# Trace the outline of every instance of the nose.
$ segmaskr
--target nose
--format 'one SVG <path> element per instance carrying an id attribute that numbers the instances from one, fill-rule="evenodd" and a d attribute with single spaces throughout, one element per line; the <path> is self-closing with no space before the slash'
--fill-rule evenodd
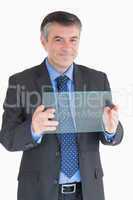
<path id="1" fill-rule="evenodd" d="M 68 41 L 64 41 L 62 47 L 62 49 L 67 50 L 67 49 L 71 48 L 71 43 Z"/>

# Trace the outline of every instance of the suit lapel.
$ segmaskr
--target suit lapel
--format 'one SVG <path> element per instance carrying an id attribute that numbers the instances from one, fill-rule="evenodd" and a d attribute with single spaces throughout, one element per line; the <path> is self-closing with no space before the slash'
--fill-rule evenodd
<path id="1" fill-rule="evenodd" d="M 73 76 L 74 79 L 75 91 L 78 92 L 88 91 L 91 90 L 91 87 L 89 83 L 89 79 L 92 79 L 88 77 L 88 81 L 87 82 L 83 80 L 85 80 L 85 79 L 82 69 L 78 64 L 77 66 L 74 62 L 74 78 Z"/>
<path id="2" fill-rule="evenodd" d="M 80 70 L 76 64 L 74 62 L 74 66 L 73 79 L 74 79 L 75 91 L 82 91 L 83 89 L 83 79 L 82 74 Z"/>
<path id="3" fill-rule="evenodd" d="M 50 78 L 45 62 L 45 60 L 38 68 L 38 70 L 36 76 L 37 76 L 36 81 L 38 89 L 42 96 L 43 91 L 44 92 L 53 92 L 52 84 Z"/>

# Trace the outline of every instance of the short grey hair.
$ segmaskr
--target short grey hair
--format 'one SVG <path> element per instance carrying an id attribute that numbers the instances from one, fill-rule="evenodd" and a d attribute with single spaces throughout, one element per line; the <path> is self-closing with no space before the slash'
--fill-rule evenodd
<path id="1" fill-rule="evenodd" d="M 82 25 L 80 19 L 75 15 L 74 14 L 63 11 L 56 11 L 54 12 L 53 12 L 47 15 L 43 20 L 41 24 L 40 31 L 41 29 L 41 31 L 44 35 L 46 39 L 48 39 L 48 35 L 50 26 L 55 23 L 57 23 L 64 26 L 70 26 L 74 25 L 78 27 L 79 27 L 80 31 L 82 27 Z"/>
<path id="2" fill-rule="evenodd" d="M 42 33 L 47 40 L 48 40 L 48 38 L 49 30 L 51 26 L 53 23 L 51 22 L 47 23 L 43 28 L 43 30 L 41 30 Z"/>

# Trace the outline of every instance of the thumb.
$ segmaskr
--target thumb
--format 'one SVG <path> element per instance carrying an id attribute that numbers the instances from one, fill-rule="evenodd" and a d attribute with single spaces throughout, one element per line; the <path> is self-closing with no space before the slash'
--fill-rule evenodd
<path id="1" fill-rule="evenodd" d="M 111 110 L 110 107 L 106 106 L 105 108 L 104 106 L 104 112 L 109 112 Z"/>
<path id="2" fill-rule="evenodd" d="M 45 106 L 43 105 L 41 105 L 37 107 L 35 111 L 36 112 L 43 112 L 45 108 Z"/>
<path id="3" fill-rule="evenodd" d="M 115 105 L 114 108 L 115 111 L 118 111 L 119 110 L 119 106 L 117 105 Z"/>

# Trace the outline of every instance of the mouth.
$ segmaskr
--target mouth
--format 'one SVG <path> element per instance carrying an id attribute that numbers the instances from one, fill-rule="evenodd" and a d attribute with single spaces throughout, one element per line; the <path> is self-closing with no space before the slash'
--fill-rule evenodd
<path id="1" fill-rule="evenodd" d="M 72 55 L 66 54 L 60 54 L 60 56 L 67 57 L 68 57 Z"/>
<path id="2" fill-rule="evenodd" d="M 69 58 L 73 57 L 73 55 L 67 54 L 60 54 L 60 57 L 65 58 Z"/>

